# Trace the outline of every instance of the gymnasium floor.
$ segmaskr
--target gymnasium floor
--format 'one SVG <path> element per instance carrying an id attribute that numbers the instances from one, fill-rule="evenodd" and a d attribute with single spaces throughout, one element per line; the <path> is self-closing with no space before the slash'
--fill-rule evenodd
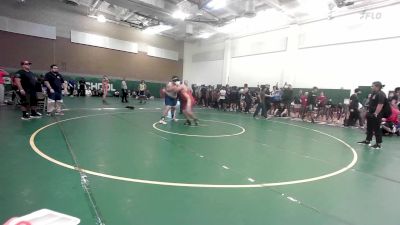
<path id="1" fill-rule="evenodd" d="M 20 112 L 11 107 L 0 109 L 0 223 L 13 216 L 23 215 L 42 208 L 46 208 L 81 218 L 81 225 L 93 225 L 99 222 L 109 225 L 308 225 L 400 225 L 400 138 L 385 138 L 382 150 L 372 150 L 354 143 L 365 137 L 361 130 L 317 125 L 284 119 L 256 120 L 249 115 L 218 112 L 214 110 L 196 109 L 201 121 L 200 127 L 187 127 L 180 121 L 166 125 L 155 124 L 160 116 L 161 101 L 152 101 L 142 106 L 135 102 L 136 110 L 128 110 L 116 99 L 109 99 L 108 109 L 102 109 L 101 98 L 84 98 L 64 99 L 68 109 L 63 117 L 49 117 L 28 121 L 19 120 Z"/>

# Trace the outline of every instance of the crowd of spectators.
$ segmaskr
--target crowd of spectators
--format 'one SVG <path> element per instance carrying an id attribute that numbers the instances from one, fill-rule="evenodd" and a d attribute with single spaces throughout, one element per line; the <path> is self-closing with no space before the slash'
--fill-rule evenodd
<path id="1" fill-rule="evenodd" d="M 269 84 L 251 88 L 246 84 L 241 87 L 225 85 L 225 86 L 199 85 L 192 85 L 193 95 L 196 100 L 198 105 L 205 108 L 211 108 L 222 111 L 231 112 L 251 113 L 255 119 L 261 118 L 268 119 L 272 117 L 284 117 L 299 120 L 329 124 L 341 125 L 341 126 L 365 128 L 366 120 L 371 94 L 361 100 L 362 93 L 360 89 L 356 88 L 350 98 L 340 102 L 334 102 L 330 96 L 326 96 L 324 92 L 315 87 L 308 89 L 299 90 L 295 92 L 292 85 L 286 83 L 280 87 L 277 84 L 271 87 Z M 390 135 L 396 134 L 399 135 L 399 104 L 400 88 L 397 88 L 393 91 L 389 92 L 388 100 L 392 107 L 392 113 L 390 118 L 383 118 L 382 128 L 385 134 Z"/>

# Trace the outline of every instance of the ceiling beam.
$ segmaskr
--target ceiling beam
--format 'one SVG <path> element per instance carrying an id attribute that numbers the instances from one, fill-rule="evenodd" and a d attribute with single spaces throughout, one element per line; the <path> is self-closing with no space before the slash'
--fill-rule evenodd
<path id="1" fill-rule="evenodd" d="M 89 10 L 90 14 L 94 15 L 95 14 L 96 14 L 100 7 L 104 1 L 105 0 L 93 0 L 89 7 Z"/>
<path id="2" fill-rule="evenodd" d="M 155 15 L 159 14 L 162 15 L 164 19 L 166 19 L 170 18 L 172 13 L 169 11 L 163 8 L 158 7 L 153 5 L 147 4 L 138 0 L 107 0 L 109 3 L 117 5 L 121 7 L 136 11 L 136 12 L 140 11 L 147 12 L 151 12 L 149 13 Z"/>
<path id="3" fill-rule="evenodd" d="M 130 10 L 128 10 L 127 14 L 125 14 L 122 18 L 123 21 L 126 21 L 127 20 L 134 15 L 135 12 Z"/>
<path id="4" fill-rule="evenodd" d="M 281 5 L 279 1 L 280 0 L 265 0 L 265 4 L 272 8 L 273 8 L 280 12 L 284 14 L 288 17 L 292 19 L 296 20 L 296 17 L 290 13 L 285 10 Z"/>
<path id="5" fill-rule="evenodd" d="M 199 5 L 199 9 L 203 9 L 206 5 L 210 3 L 212 0 L 206 0 L 204 1 Z"/>

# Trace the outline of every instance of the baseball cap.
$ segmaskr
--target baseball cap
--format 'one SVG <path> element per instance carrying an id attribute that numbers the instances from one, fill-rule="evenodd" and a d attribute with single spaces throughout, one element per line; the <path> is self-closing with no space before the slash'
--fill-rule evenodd
<path id="1" fill-rule="evenodd" d="M 32 63 L 30 61 L 26 60 L 22 60 L 20 63 L 20 65 L 28 64 L 31 65 Z"/>

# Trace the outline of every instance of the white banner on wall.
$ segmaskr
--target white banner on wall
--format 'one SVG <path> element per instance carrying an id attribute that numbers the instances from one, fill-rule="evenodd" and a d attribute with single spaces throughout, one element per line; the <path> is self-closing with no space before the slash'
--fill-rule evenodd
<path id="1" fill-rule="evenodd" d="M 81 44 L 99 47 L 111 49 L 128 52 L 133 53 L 138 53 L 138 44 L 133 42 L 125 41 L 112 38 L 104 36 L 93 34 L 82 32 L 71 30 L 71 42 Z"/>
<path id="2" fill-rule="evenodd" d="M 150 46 L 148 46 L 147 49 L 147 54 L 150 56 L 161 58 L 163 58 L 178 61 L 179 57 L 179 53 L 174 51 L 158 48 Z"/>
<path id="3" fill-rule="evenodd" d="M 0 16 L 0 30 L 6 31 L 8 32 L 38 37 L 50 39 L 56 39 L 56 27 L 24 21 Z"/>

